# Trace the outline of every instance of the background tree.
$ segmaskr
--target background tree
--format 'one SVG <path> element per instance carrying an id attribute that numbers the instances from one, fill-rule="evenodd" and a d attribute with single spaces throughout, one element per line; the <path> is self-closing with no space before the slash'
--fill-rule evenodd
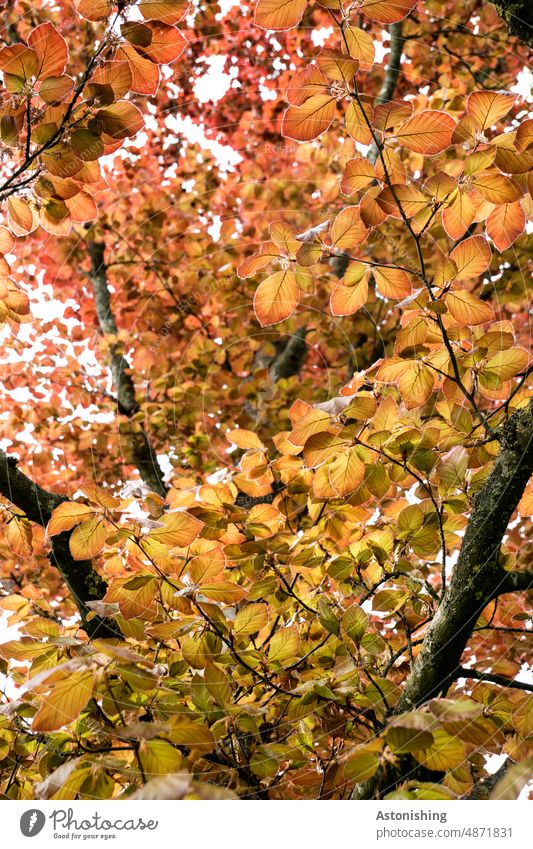
<path id="1" fill-rule="evenodd" d="M 521 82 L 527 57 L 491 4 L 368 0 L 356 4 L 263 1 L 246 5 L 80 2 L 54 9 L 14 3 L 4 10 L 2 137 L 2 276 L 4 439 L 0 468 L 3 520 L 2 609 L 17 632 L 0 649 L 9 682 L 0 715 L 1 791 L 8 798 L 208 797 L 302 798 L 515 798 L 531 769 L 531 689 L 520 673 L 530 654 L 529 608 L 533 446 L 526 218 L 530 208 L 533 137 Z M 228 92 L 201 103 L 206 67 L 223 65 Z M 495 780 L 488 777 L 487 760 L 494 753 L 508 758 Z"/>

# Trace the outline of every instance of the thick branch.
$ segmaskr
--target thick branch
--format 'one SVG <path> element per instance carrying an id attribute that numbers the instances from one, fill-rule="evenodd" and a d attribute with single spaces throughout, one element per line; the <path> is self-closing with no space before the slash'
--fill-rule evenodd
<path id="1" fill-rule="evenodd" d="M 104 337 L 118 337 L 118 329 L 111 309 L 110 294 L 107 282 L 106 269 L 104 256 L 105 248 L 104 243 L 89 241 L 88 246 L 91 263 L 91 279 L 93 286 L 95 305 L 100 328 Z M 163 474 L 148 435 L 141 426 L 139 431 L 131 429 L 130 438 L 133 457 L 142 479 L 151 490 L 164 497 L 166 493 Z M 119 412 L 131 419 L 140 410 L 136 400 L 134 383 L 128 369 L 128 364 L 122 353 L 119 342 L 110 342 L 110 366 Z"/>
<path id="2" fill-rule="evenodd" d="M 276 356 L 270 368 L 270 374 L 274 382 L 299 374 L 307 354 L 307 349 L 306 336 L 308 332 L 308 328 L 304 326 L 297 329 L 283 348 Z"/>
<path id="3" fill-rule="evenodd" d="M 510 35 L 514 36 L 529 46 L 533 46 L 533 6 L 530 0 L 498 0 L 494 4 L 500 16 L 505 22 L 509 31 Z"/>
<path id="4" fill-rule="evenodd" d="M 120 637 L 120 632 L 98 617 L 87 620 L 90 610 L 85 603 L 99 599 L 105 595 L 107 587 L 105 582 L 93 567 L 91 561 L 83 560 L 74 560 L 70 552 L 69 543 L 70 531 L 52 537 L 52 548 L 49 557 L 51 562 L 60 572 L 80 613 L 84 630 L 92 637 Z M 0 449 L 0 493 L 17 507 L 23 511 L 29 520 L 44 527 L 48 524 L 53 510 L 67 498 L 46 491 L 19 470 L 16 465 L 16 458 L 9 457 Z"/>
<path id="5" fill-rule="evenodd" d="M 503 428 L 500 453 L 483 487 L 476 495 L 456 567 L 451 582 L 427 631 L 401 697 L 394 712 L 398 714 L 408 711 L 445 692 L 453 681 L 462 674 L 460 663 L 462 654 L 473 632 L 477 620 L 488 603 L 502 593 L 530 588 L 530 581 L 521 578 L 522 573 L 506 573 L 500 563 L 500 547 L 510 519 L 520 500 L 533 470 L 533 400 L 529 405 L 514 413 Z M 388 784 L 393 786 L 402 780 L 403 773 L 401 763 L 394 780 L 380 768 L 373 778 L 356 786 L 352 794 L 353 799 L 375 798 Z M 508 686 L 521 683 L 504 680 L 494 682 Z M 484 675 L 468 669 L 468 676 L 477 678 Z M 407 763 L 407 771 L 413 767 Z"/>
<path id="6" fill-rule="evenodd" d="M 510 519 L 520 500 L 533 470 L 533 401 L 528 406 L 513 414 L 503 429 L 501 451 L 484 485 L 475 497 L 473 508 L 450 586 L 428 630 L 398 706 L 399 713 L 421 704 L 447 687 L 459 664 L 461 656 L 479 616 L 490 600 L 506 590 L 508 576 L 499 563 L 499 550 Z"/>

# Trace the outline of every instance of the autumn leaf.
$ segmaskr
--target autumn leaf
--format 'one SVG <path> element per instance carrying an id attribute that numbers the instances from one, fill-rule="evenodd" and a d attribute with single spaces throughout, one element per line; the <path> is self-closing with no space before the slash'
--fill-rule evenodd
<path id="1" fill-rule="evenodd" d="M 486 225 L 487 231 L 487 235 L 492 239 L 497 250 L 501 252 L 508 249 L 523 232 L 526 224 L 526 217 L 519 200 L 512 203 L 505 203 L 498 206 L 491 212 L 487 219 Z"/>
<path id="2" fill-rule="evenodd" d="M 493 319 L 494 313 L 491 305 L 476 296 L 472 293 L 466 290 L 449 292 L 446 298 L 446 304 L 452 316 L 460 325 L 469 326 L 473 326 L 485 323 Z"/>
<path id="3" fill-rule="evenodd" d="M 47 534 L 51 536 L 70 530 L 77 525 L 92 518 L 95 514 L 95 510 L 89 506 L 72 502 L 63 502 L 53 510 L 52 515 L 47 527 Z"/>
<path id="4" fill-rule="evenodd" d="M 413 9 L 416 4 L 415 0 L 363 0 L 361 8 L 364 14 L 372 20 L 382 24 L 387 24 L 394 23 L 403 19 Z"/>
<path id="5" fill-rule="evenodd" d="M 447 113 L 435 110 L 417 112 L 395 132 L 395 136 L 398 142 L 404 147 L 411 151 L 431 156 L 441 152 L 450 146 L 455 125 L 454 119 Z"/>
<path id="6" fill-rule="evenodd" d="M 274 324 L 287 318 L 293 313 L 299 301 L 300 293 L 294 272 L 290 270 L 281 270 L 267 277 L 257 288 L 254 297 L 254 309 L 258 319 L 262 326 Z"/>
<path id="7" fill-rule="evenodd" d="M 482 236 L 473 236 L 462 241 L 450 252 L 450 258 L 455 264 L 457 268 L 456 280 L 462 280 L 478 277 L 489 267 L 491 259 L 491 252 L 487 240 Z"/>
<path id="8" fill-rule="evenodd" d="M 68 48 L 64 39 L 51 23 L 45 23 L 33 29 L 28 38 L 28 44 L 35 52 L 38 58 L 38 68 L 35 75 L 39 80 L 51 77 L 59 77 L 64 73 L 68 59 Z"/>
<path id="9" fill-rule="evenodd" d="M 32 721 L 33 731 L 42 733 L 56 730 L 68 724 L 77 718 L 92 697 L 95 684 L 94 673 L 88 670 L 81 669 L 70 674 L 54 685 L 49 693 L 42 698 L 42 703 Z"/>
<path id="10" fill-rule="evenodd" d="M 336 112 L 336 99 L 327 93 L 311 95 L 301 106 L 289 106 L 285 112 L 283 118 L 281 131 L 283 136 L 300 142 L 309 141 L 316 138 L 326 131 L 334 119 Z"/>
<path id="11" fill-rule="evenodd" d="M 258 0 L 255 9 L 255 23 L 264 29 L 279 30 L 289 29 L 297 25 L 300 21 L 306 8 L 307 0 Z"/>
<path id="12" fill-rule="evenodd" d="M 506 93 L 489 91 L 475 91 L 470 94 L 467 101 L 467 111 L 474 121 L 476 126 L 479 130 L 483 131 L 495 124 L 509 112 L 516 100 L 516 95 L 510 93 Z"/>

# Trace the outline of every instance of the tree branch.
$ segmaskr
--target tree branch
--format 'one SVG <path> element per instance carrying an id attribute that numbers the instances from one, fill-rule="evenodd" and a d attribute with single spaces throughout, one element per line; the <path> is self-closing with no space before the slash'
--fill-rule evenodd
<path id="1" fill-rule="evenodd" d="M 101 332 L 104 337 L 118 337 L 118 329 L 112 312 L 110 296 L 107 280 L 105 260 L 105 247 L 104 243 L 88 240 L 88 249 L 91 261 L 91 280 L 93 287 L 96 311 Z M 141 424 L 139 430 L 130 429 L 130 441 L 133 457 L 142 479 L 149 488 L 164 498 L 167 490 L 161 469 L 149 437 Z M 122 353 L 120 343 L 110 342 L 110 368 L 119 411 L 131 419 L 139 412 L 139 405 L 136 400 L 134 383 L 129 370 L 129 365 Z"/>
<path id="2" fill-rule="evenodd" d="M 454 677 L 457 678 L 463 677 L 497 684 L 504 687 L 511 688 L 533 692 L 533 685 L 516 680 L 511 680 L 497 674 L 481 672 L 477 670 L 460 666 L 457 669 Z"/>
<path id="3" fill-rule="evenodd" d="M 451 583 L 429 628 L 397 709 L 399 713 L 420 705 L 446 687 L 454 675 L 464 649 L 480 614 L 489 601 L 508 589 L 508 574 L 502 568 L 499 561 L 500 546 L 509 522 L 533 471 L 533 400 L 527 406 L 514 413 L 503 428 L 500 453 L 484 485 L 475 497 L 472 511 Z"/>
<path id="4" fill-rule="evenodd" d="M 401 58 L 404 40 L 402 36 L 403 20 L 389 25 L 388 30 L 390 37 L 390 50 L 387 68 L 383 82 L 374 104 L 374 107 L 387 102 L 393 99 L 401 70 Z M 374 138 L 368 154 L 368 159 L 373 166 L 378 159 L 379 153 L 379 148 Z"/>
<path id="5" fill-rule="evenodd" d="M 83 628 L 90 637 L 121 638 L 120 631 L 98 616 L 86 619 L 91 612 L 86 603 L 103 598 L 107 589 L 106 583 L 94 568 L 92 562 L 87 560 L 74 560 L 70 552 L 69 541 L 71 532 L 65 532 L 54 536 L 51 540 L 50 562 L 59 570 L 79 611 Z M 44 527 L 48 524 L 53 510 L 67 499 L 43 489 L 17 468 L 17 459 L 9 456 L 0 449 L 0 493 L 26 514 L 29 520 Z"/>
<path id="6" fill-rule="evenodd" d="M 529 46 L 533 46 L 533 7 L 530 0 L 498 0 L 494 4 L 500 17 L 505 21 L 510 34 Z"/>
<path id="7" fill-rule="evenodd" d="M 500 547 L 509 522 L 521 498 L 533 470 L 533 399 L 527 406 L 516 411 L 502 428 L 501 448 L 492 470 L 480 491 L 476 494 L 457 563 L 449 586 L 424 638 L 423 642 L 394 713 L 399 714 L 413 709 L 448 689 L 449 685 L 462 674 L 460 659 L 482 611 L 490 601 L 502 593 L 530 588 L 531 582 L 521 578 L 522 573 L 506 573 L 500 563 Z M 381 768 L 373 778 L 356 786 L 352 794 L 353 799 L 376 798 L 390 779 Z M 519 685 L 505 678 L 494 682 L 507 686 Z M 392 785 L 401 781 L 403 773 L 401 764 Z M 475 671 L 465 670 L 472 677 L 477 677 Z"/>

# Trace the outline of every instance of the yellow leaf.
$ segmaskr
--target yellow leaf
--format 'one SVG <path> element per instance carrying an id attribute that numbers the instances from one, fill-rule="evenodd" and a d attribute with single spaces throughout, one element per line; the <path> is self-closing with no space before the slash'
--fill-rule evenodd
<path id="1" fill-rule="evenodd" d="M 446 303 L 450 313 L 453 317 L 460 325 L 473 326 L 485 323 L 493 319 L 494 315 L 492 307 L 487 303 L 476 296 L 467 290 L 461 291 L 449 292 L 446 298 Z"/>
<path id="2" fill-rule="evenodd" d="M 92 519 L 78 525 L 72 533 L 69 540 L 69 545 L 72 556 L 77 560 L 92 559 L 103 548 L 108 531 L 106 525 L 101 516 L 97 515 Z"/>
<path id="3" fill-rule="evenodd" d="M 51 536 L 70 530 L 76 525 L 92 517 L 95 513 L 95 509 L 85 505 L 72 502 L 64 502 L 55 508 L 47 527 L 47 534 Z"/>
<path id="4" fill-rule="evenodd" d="M 398 381 L 398 385 L 403 401 L 408 409 L 413 409 L 425 403 L 432 394 L 435 380 L 435 372 L 429 367 L 417 362 L 413 362 L 409 368 L 402 373 Z"/>
<path id="5" fill-rule="evenodd" d="M 144 775 L 148 779 L 153 776 L 164 775 L 177 772 L 181 768 L 183 761 L 182 755 L 171 743 L 164 740 L 154 740 L 146 741 L 142 740 L 139 745 L 138 755 L 142 765 Z"/>
<path id="6" fill-rule="evenodd" d="M 329 482 L 337 497 L 349 496 L 359 487 L 363 480 L 365 472 L 365 466 L 357 454 L 357 450 L 354 446 L 334 460 L 328 467 Z"/>
<path id="7" fill-rule="evenodd" d="M 264 604 L 259 603 L 257 604 L 249 604 L 239 611 L 235 619 L 234 630 L 237 635 L 248 635 L 260 631 L 268 622 L 268 607 Z"/>
<path id="8" fill-rule="evenodd" d="M 297 657 L 300 647 L 300 636 L 298 630 L 294 627 L 278 629 L 270 642 L 268 656 L 269 662 L 273 662 L 281 664 Z"/>
<path id="9" fill-rule="evenodd" d="M 27 559 L 32 556 L 32 529 L 31 524 L 26 518 L 13 517 L 7 524 L 5 529 L 6 541 L 13 551 L 22 558 Z"/>
<path id="10" fill-rule="evenodd" d="M 179 511 L 171 513 L 167 513 L 161 520 L 163 527 L 153 529 L 143 538 L 143 545 L 153 543 L 164 546 L 168 548 L 184 548 L 191 544 L 198 536 L 204 524 L 186 511 Z"/>
<path id="11" fill-rule="evenodd" d="M 42 697 L 42 703 L 32 722 L 32 729 L 36 732 L 54 731 L 76 719 L 92 697 L 94 689 L 94 676 L 92 672 L 85 670 L 80 670 L 69 675 L 55 685 L 47 696 Z"/>

